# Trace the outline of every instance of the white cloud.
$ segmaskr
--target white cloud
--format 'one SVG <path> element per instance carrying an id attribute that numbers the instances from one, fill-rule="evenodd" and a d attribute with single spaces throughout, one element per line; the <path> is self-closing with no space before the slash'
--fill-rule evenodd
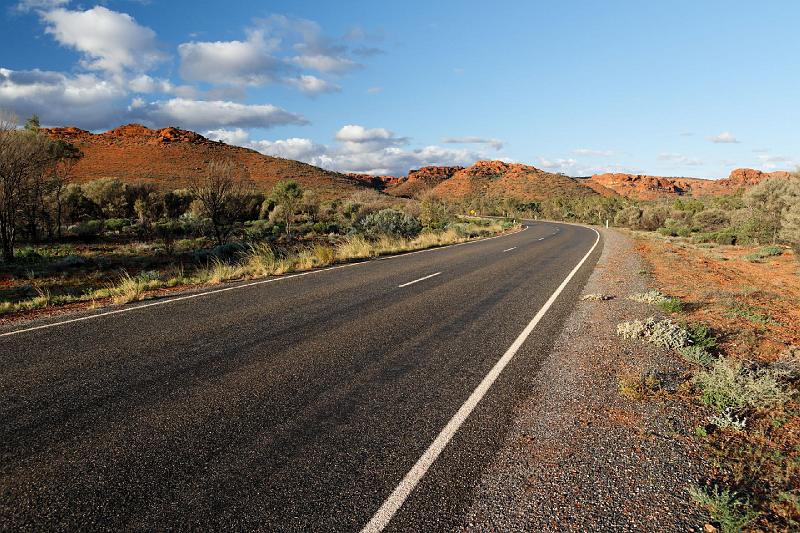
<path id="1" fill-rule="evenodd" d="M 169 80 L 154 78 L 144 73 L 129 80 L 128 86 L 131 91 L 139 93 L 169 93 L 173 92 L 177 89 Z"/>
<path id="2" fill-rule="evenodd" d="M 341 87 L 312 75 L 302 75 L 296 78 L 291 78 L 286 80 L 287 83 L 295 87 L 302 92 L 313 96 L 324 93 L 338 92 L 341 91 Z"/>
<path id="3" fill-rule="evenodd" d="M 480 159 L 486 158 L 484 154 L 466 149 L 450 149 L 437 146 L 429 146 L 411 150 L 404 149 L 399 146 L 406 143 L 408 139 L 396 137 L 391 131 L 384 128 L 366 128 L 356 125 L 349 125 L 340 129 L 335 136 L 336 142 L 330 146 L 316 143 L 310 139 L 294 138 L 275 140 L 251 140 L 244 129 L 223 129 L 206 132 L 209 138 L 251 148 L 267 155 L 297 160 L 332 170 L 344 172 L 359 172 L 382 175 L 405 175 L 410 169 L 431 165 L 456 165 L 467 166 Z"/>
<path id="4" fill-rule="evenodd" d="M 609 150 L 601 150 L 585 148 L 579 148 L 572 151 L 573 155 L 592 157 L 607 157 L 613 155 L 613 152 Z"/>
<path id="5" fill-rule="evenodd" d="M 442 139 L 442 143 L 447 144 L 482 144 L 490 146 L 498 151 L 502 149 L 504 145 L 504 142 L 500 140 L 491 138 L 485 138 L 474 136 L 466 136 L 464 137 L 447 137 Z"/>
<path id="6" fill-rule="evenodd" d="M 693 158 L 682 154 L 676 153 L 662 153 L 658 155 L 658 160 L 661 161 L 671 162 L 679 165 L 692 166 L 700 166 L 704 165 L 704 162 L 696 158 Z"/>
<path id="7" fill-rule="evenodd" d="M 710 141 L 714 143 L 741 143 L 731 132 L 725 131 L 718 135 L 709 138 Z"/>
<path id="8" fill-rule="evenodd" d="M 150 29 L 140 25 L 128 14 L 112 11 L 100 5 L 85 11 L 72 11 L 60 8 L 42 12 L 41 16 L 47 25 L 46 32 L 52 35 L 61 44 L 75 49 L 84 54 L 82 63 L 85 68 L 119 74 L 127 69 L 136 70 L 146 70 L 165 58 L 164 54 L 159 50 L 154 32 Z"/>
<path id="9" fill-rule="evenodd" d="M 390 141 L 393 144 L 397 138 L 394 133 L 384 128 L 376 128 L 368 129 L 358 125 L 345 125 L 336 133 L 335 138 L 340 141 L 354 143 L 361 143 Z"/>
<path id="10" fill-rule="evenodd" d="M 247 38 L 243 40 L 183 43 L 179 45 L 178 50 L 181 61 L 180 72 L 182 77 L 189 81 L 228 85 L 258 86 L 270 83 L 285 83 L 307 94 L 315 95 L 341 90 L 336 84 L 304 72 L 310 70 L 333 74 L 342 74 L 359 67 L 359 63 L 348 57 L 353 51 L 347 46 L 335 43 L 323 35 L 321 28 L 314 21 L 275 15 L 267 18 L 255 20 L 252 27 L 246 31 Z"/>
<path id="11" fill-rule="evenodd" d="M 204 132 L 204 136 L 212 140 L 221 141 L 227 144 L 241 146 L 246 146 L 250 140 L 249 132 L 241 128 L 230 129 L 221 128 Z"/>
<path id="12" fill-rule="evenodd" d="M 321 72 L 341 74 L 357 68 L 359 64 L 348 58 L 334 55 L 316 54 L 310 55 L 302 55 L 293 57 L 292 61 L 299 66 L 303 68 L 316 70 Z"/>
<path id="13" fill-rule="evenodd" d="M 273 55 L 279 44 L 275 39 L 267 39 L 262 30 L 250 30 L 246 41 L 189 42 L 178 45 L 178 52 L 181 59 L 180 73 L 183 78 L 189 81 L 201 81 L 222 84 L 261 85 L 276 81 L 281 73 L 287 70 L 285 63 Z"/>
<path id="14" fill-rule="evenodd" d="M 116 84 L 99 78 L 94 74 L 82 74 L 69 76 L 56 72 L 36 70 L 26 70 L 18 71 L 0 68 L 0 107 L 11 110 L 21 117 L 26 117 L 34 113 L 39 115 L 44 125 L 76 125 L 89 130 L 110 125 L 125 112 L 126 92 Z"/>
<path id="15" fill-rule="evenodd" d="M 217 128 L 267 128 L 282 125 L 305 125 L 309 122 L 300 115 L 289 112 L 270 104 L 244 104 L 227 101 L 213 101 L 193 100 L 182 98 L 174 98 L 165 101 L 143 102 L 131 106 L 130 111 L 133 116 L 157 126 L 173 125 L 194 130 L 211 130 Z"/>
<path id="16" fill-rule="evenodd" d="M 543 169 L 553 172 L 568 174 L 576 171 L 579 165 L 577 160 L 572 158 L 558 158 L 552 159 L 541 157 L 538 160 L 538 166 Z"/>
<path id="17" fill-rule="evenodd" d="M 254 141 L 249 144 L 249 147 L 267 155 L 307 162 L 314 162 L 325 153 L 327 147 L 315 143 L 309 139 L 299 138 L 289 138 L 289 139 L 270 141 L 266 140 Z"/>
<path id="18" fill-rule="evenodd" d="M 372 95 L 376 95 L 382 92 L 384 88 L 378 87 L 371 87 L 366 90 L 367 94 Z"/>
<path id="19" fill-rule="evenodd" d="M 32 10 L 51 10 L 68 4 L 70 0 L 21 0 L 16 6 L 17 11 L 28 12 Z"/>

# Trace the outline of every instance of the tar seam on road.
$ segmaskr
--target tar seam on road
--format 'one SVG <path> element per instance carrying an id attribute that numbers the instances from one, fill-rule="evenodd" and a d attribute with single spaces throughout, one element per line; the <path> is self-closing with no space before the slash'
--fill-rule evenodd
<path id="1" fill-rule="evenodd" d="M 516 247 L 513 247 L 506 249 L 502 251 L 503 253 L 511 251 L 516 249 L 518 247 L 514 246 Z"/>
<path id="2" fill-rule="evenodd" d="M 125 308 L 108 311 L 86 316 L 21 329 L 4 333 L 0 333 L 0 337 L 4 337 L 88 320 L 107 316 L 130 312 L 147 308 L 215 294 L 284 280 L 344 268 L 367 264 L 374 261 L 387 260 L 460 246 L 484 242 L 517 234 L 527 230 L 529 226 L 524 226 L 520 231 L 477 240 L 393 255 L 360 262 L 343 264 L 325 268 L 251 282 L 218 289 L 214 289 L 196 293 Z"/>
<path id="3" fill-rule="evenodd" d="M 403 284 L 398 285 L 399 288 L 405 287 L 416 283 L 425 280 L 429 279 L 436 276 L 440 275 L 442 273 L 441 271 L 417 279 Z"/>
<path id="4" fill-rule="evenodd" d="M 571 271 L 507 350 L 438 435 L 364 527 L 361 533 L 377 533 L 383 531 L 425 474 L 435 461 L 490 388 L 561 293 L 595 249 L 600 239 L 600 233 L 593 229 L 597 235 L 596 240 L 588 252 Z"/>

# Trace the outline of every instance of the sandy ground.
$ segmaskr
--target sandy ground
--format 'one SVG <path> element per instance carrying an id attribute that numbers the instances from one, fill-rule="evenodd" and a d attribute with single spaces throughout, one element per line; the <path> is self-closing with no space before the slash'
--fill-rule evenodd
<path id="1" fill-rule="evenodd" d="M 620 321 L 657 314 L 653 307 L 625 300 L 625 296 L 648 289 L 643 263 L 631 239 L 613 230 L 604 230 L 605 244 L 601 258 L 583 293 L 602 293 L 616 296 L 612 301 L 580 301 L 540 372 L 537 388 L 519 409 L 514 424 L 489 470 L 485 473 L 464 527 L 470 531 L 547 531 L 580 530 L 661 531 L 702 531 L 705 520 L 689 499 L 686 487 L 700 482 L 702 470 L 692 436 L 696 424 L 685 403 L 664 396 L 655 401 L 633 401 L 619 394 L 619 376 L 632 369 L 674 372 L 679 382 L 687 369 L 674 354 L 636 342 L 620 340 L 614 332 Z"/>

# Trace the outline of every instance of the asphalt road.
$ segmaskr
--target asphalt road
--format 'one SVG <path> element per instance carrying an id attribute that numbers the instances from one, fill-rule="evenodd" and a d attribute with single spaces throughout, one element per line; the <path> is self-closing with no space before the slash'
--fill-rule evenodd
<path id="1" fill-rule="evenodd" d="M 380 507 L 478 385 L 598 239 L 591 229 L 550 223 L 533 223 L 514 235 L 339 268 L 170 302 L 68 323 L 63 316 L 0 329 L 0 528 L 33 530 L 218 529 L 286 531 L 359 531 Z M 460 526 L 481 472 L 501 442 L 518 403 L 529 395 L 538 369 L 600 254 L 599 244 L 387 525 L 387 531 L 449 531 Z M 48 324 L 52 326 L 7 335 L 2 334 Z"/>

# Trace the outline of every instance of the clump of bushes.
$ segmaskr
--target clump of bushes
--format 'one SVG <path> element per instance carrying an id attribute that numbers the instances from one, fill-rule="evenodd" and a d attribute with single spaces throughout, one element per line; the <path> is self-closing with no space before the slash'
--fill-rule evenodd
<path id="1" fill-rule="evenodd" d="M 367 215 L 358 221 L 354 227 L 356 231 L 369 239 L 376 240 L 384 236 L 400 238 L 415 238 L 421 231 L 422 227 L 420 221 L 416 218 L 402 211 L 396 209 L 388 208 Z"/>
<path id="2" fill-rule="evenodd" d="M 627 339 L 640 339 L 655 345 L 673 349 L 677 349 L 689 345 L 691 341 L 689 332 L 684 328 L 668 319 L 658 320 L 654 317 L 649 317 L 644 321 L 636 320 L 620 323 L 617 327 L 617 335 Z"/>
<path id="3" fill-rule="evenodd" d="M 636 293 L 628 296 L 628 299 L 637 302 L 656 305 L 666 312 L 673 313 L 682 311 L 683 307 L 683 303 L 679 298 L 668 296 L 656 290 L 651 290 L 644 293 Z"/>
<path id="4" fill-rule="evenodd" d="M 693 381 L 701 392 L 700 398 L 702 403 L 713 407 L 722 412 L 729 408 L 738 412 L 750 409 L 756 410 L 772 408 L 781 405 L 790 399 L 791 395 L 780 382 L 780 374 L 768 367 L 749 369 L 743 366 L 742 363 L 728 358 L 719 358 L 710 369 L 699 372 L 695 377 Z"/>

